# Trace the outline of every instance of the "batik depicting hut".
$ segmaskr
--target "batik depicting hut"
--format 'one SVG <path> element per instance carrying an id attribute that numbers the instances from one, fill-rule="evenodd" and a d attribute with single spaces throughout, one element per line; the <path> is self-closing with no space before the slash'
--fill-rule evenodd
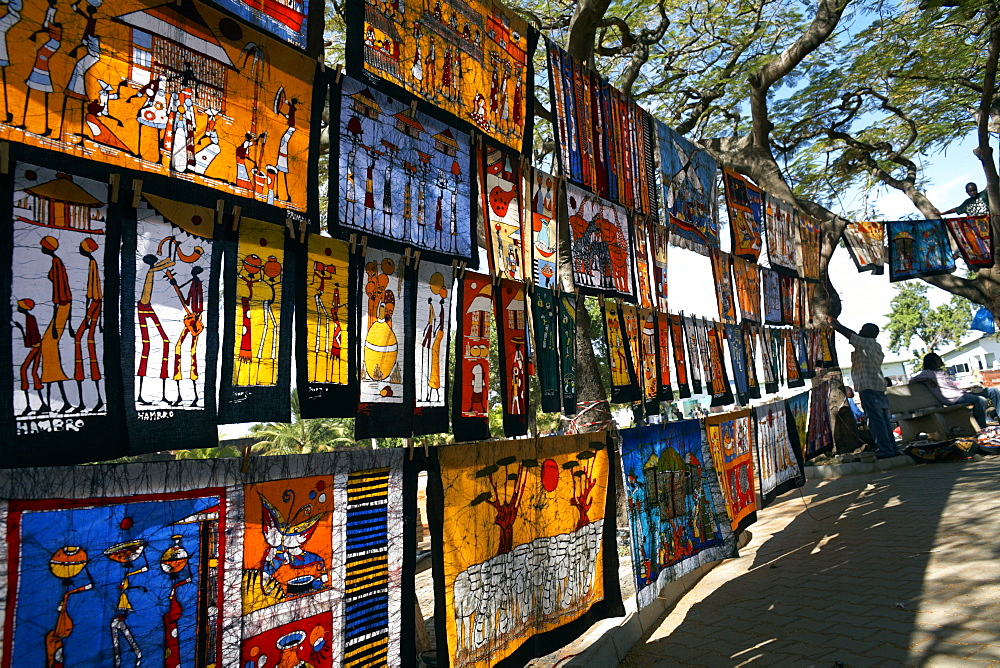
<path id="1" fill-rule="evenodd" d="M 26 188 L 22 191 L 24 196 L 14 201 L 14 215 L 18 220 L 35 225 L 60 229 L 68 229 L 95 234 L 103 234 L 104 230 L 102 210 L 105 204 L 73 181 L 71 176 L 64 174 L 57 174 L 55 178 L 44 183 Z"/>

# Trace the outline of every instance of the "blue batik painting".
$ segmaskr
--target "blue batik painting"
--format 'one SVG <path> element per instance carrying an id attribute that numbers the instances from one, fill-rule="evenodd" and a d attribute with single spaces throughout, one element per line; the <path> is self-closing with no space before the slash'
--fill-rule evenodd
<path id="1" fill-rule="evenodd" d="M 887 230 L 890 272 L 890 283 L 923 276 L 930 276 L 954 272 L 956 267 L 946 227 L 941 220 L 906 220 L 887 222 Z"/>
<path id="2" fill-rule="evenodd" d="M 674 245 L 707 255 L 711 249 L 720 248 L 717 202 L 716 161 L 707 153 L 661 122 L 656 121 L 660 160 L 660 171 L 665 207 L 669 216 L 670 242 Z"/>

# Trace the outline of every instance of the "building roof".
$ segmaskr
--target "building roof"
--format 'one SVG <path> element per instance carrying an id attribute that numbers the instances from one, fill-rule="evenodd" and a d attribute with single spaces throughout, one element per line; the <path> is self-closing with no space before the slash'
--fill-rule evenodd
<path id="1" fill-rule="evenodd" d="M 216 61 L 235 70 L 234 64 L 208 25 L 198 12 L 193 3 L 183 1 L 179 3 L 171 2 L 146 9 L 132 12 L 115 17 L 116 20 L 133 28 L 154 34 L 164 39 L 174 42 Z"/>

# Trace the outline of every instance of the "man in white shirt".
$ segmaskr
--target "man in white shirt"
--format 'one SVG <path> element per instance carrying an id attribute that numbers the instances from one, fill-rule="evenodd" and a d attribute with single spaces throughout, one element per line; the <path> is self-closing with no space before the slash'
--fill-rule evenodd
<path id="1" fill-rule="evenodd" d="M 951 378 L 944 369 L 943 359 L 935 353 L 929 353 L 924 357 L 923 364 L 924 369 L 910 378 L 909 383 L 924 382 L 937 399 L 944 405 L 971 404 L 974 416 L 980 428 L 986 427 L 986 420 L 987 398 L 983 396 L 963 391 Z M 1000 396 L 1000 392 L 995 388 L 987 388 L 987 393 L 996 406 Z"/>

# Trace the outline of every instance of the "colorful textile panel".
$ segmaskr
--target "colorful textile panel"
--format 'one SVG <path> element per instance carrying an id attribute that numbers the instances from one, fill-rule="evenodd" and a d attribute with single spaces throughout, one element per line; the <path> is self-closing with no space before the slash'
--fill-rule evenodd
<path id="1" fill-rule="evenodd" d="M 560 225 L 558 216 L 559 178 L 533 168 L 531 195 L 531 279 L 536 286 L 551 289 L 559 282 L 558 270 L 558 245 L 560 238 Z"/>
<path id="2" fill-rule="evenodd" d="M 969 268 L 974 270 L 993 266 L 994 260 L 992 231 L 989 216 L 945 218 L 944 221 L 956 242 L 962 256 Z"/>
<path id="3" fill-rule="evenodd" d="M 5 560 L 4 665 L 135 665 L 157 657 L 167 666 L 253 665 L 398 666 L 412 662 L 413 585 L 412 535 L 402 520 L 415 510 L 415 487 L 403 485 L 404 452 L 398 450 L 358 451 L 302 456 L 256 458 L 244 474 L 237 459 L 38 469 L 27 478 L 21 473 L 0 476 Z"/>
<path id="4" fill-rule="evenodd" d="M 810 392 L 808 431 L 807 440 L 803 442 L 803 452 L 805 462 L 820 455 L 833 452 L 834 446 L 829 406 L 829 399 L 831 388 L 831 382 L 825 382 L 813 387 Z"/>
<path id="5" fill-rule="evenodd" d="M 671 350 L 677 384 L 678 398 L 683 399 L 691 396 L 691 391 L 689 383 L 688 367 L 689 363 L 685 342 L 685 321 L 682 315 L 676 315 L 670 314 L 668 318 L 670 329 Z M 697 359 L 690 357 L 690 365 L 697 365 Z"/>
<path id="6" fill-rule="evenodd" d="M 73 174 L 19 162 L 13 170 L 13 192 L 8 191 L 10 179 L 2 189 L 13 208 L 0 245 L 9 280 L 8 343 L 3 359 L 8 362 L 8 381 L 2 394 L 4 410 L 2 466 L 22 466 L 112 458 L 125 454 L 125 444 L 111 443 L 122 432 L 117 317 L 113 288 L 117 274 L 119 221 L 109 221 L 108 185 Z M 109 305 L 104 303 L 105 293 L 113 299 Z"/>
<path id="7" fill-rule="evenodd" d="M 624 208 L 585 191 L 571 184 L 566 184 L 566 197 L 569 219 L 574 282 L 578 290 L 586 294 L 617 296 L 633 300 L 635 293 L 632 271 L 632 255 L 629 224 L 629 218 Z"/>
<path id="8" fill-rule="evenodd" d="M 489 276 L 467 271 L 459 283 L 456 319 L 458 324 L 458 331 L 455 348 L 456 352 L 455 379 L 452 409 L 452 428 L 456 442 L 488 439 L 490 435 L 488 419 L 491 366 L 490 359 L 490 331 L 493 321 L 493 286 Z"/>
<path id="9" fill-rule="evenodd" d="M 485 227 L 484 232 L 491 275 L 507 279 L 522 281 L 530 274 L 528 267 L 529 259 L 526 255 L 525 241 L 531 242 L 526 231 L 522 205 L 522 174 L 519 156 L 485 144 L 480 148 L 478 157 L 482 213 Z"/>
<path id="10" fill-rule="evenodd" d="M 798 216 L 793 206 L 765 192 L 765 225 L 768 255 L 771 268 L 779 272 L 791 275 L 797 275 L 798 259 Z"/>
<path id="11" fill-rule="evenodd" d="M 730 355 L 730 361 L 736 388 L 736 403 L 741 406 L 749 405 L 750 394 L 748 366 L 752 361 L 747 350 L 741 327 L 733 324 L 723 324 Z"/>
<path id="12" fill-rule="evenodd" d="M 658 363 L 658 396 L 660 401 L 672 401 L 674 397 L 670 371 L 671 347 L 671 330 L 670 317 L 667 313 L 655 312 L 653 314 L 656 320 L 656 327 Z"/>
<path id="13" fill-rule="evenodd" d="M 651 244 L 650 237 L 654 225 L 646 220 L 636 218 L 634 222 L 633 229 L 636 285 L 636 301 L 640 308 L 647 309 L 653 308 L 655 297 L 659 301 L 658 296 L 654 297 L 653 276 L 650 248 Z M 663 292 L 663 301 L 666 301 L 666 292 Z M 664 285 L 659 287 L 666 288 L 664 277 Z"/>
<path id="14" fill-rule="evenodd" d="M 637 376 L 642 392 L 647 415 L 659 414 L 660 378 L 659 368 L 657 322 L 654 311 L 647 309 L 638 309 L 638 334 L 639 352 L 635 362 Z"/>
<path id="15" fill-rule="evenodd" d="M 336 417 L 352 417 L 356 415 L 358 388 L 356 345 L 357 331 L 357 286 L 356 268 L 349 258 L 349 246 L 345 242 L 318 235 L 308 235 L 305 253 L 299 255 L 305 261 L 299 270 L 300 279 L 296 285 L 296 347 L 298 396 L 301 416 L 305 418 Z"/>
<path id="16" fill-rule="evenodd" d="M 760 388 L 756 370 L 756 364 L 757 356 L 755 347 L 756 345 L 756 337 L 754 333 L 754 325 L 751 323 L 741 323 L 740 330 L 748 361 L 747 368 L 748 387 L 749 397 L 752 399 L 761 398 Z"/>
<path id="17" fill-rule="evenodd" d="M 413 435 L 420 435 L 447 432 L 449 427 L 448 405 L 447 401 L 449 386 L 448 366 L 451 331 L 454 273 L 451 267 L 421 261 L 416 273 L 415 300 L 416 325 L 420 330 L 414 338 L 413 366 L 415 375 L 414 386 L 415 405 L 413 417 Z"/>
<path id="18" fill-rule="evenodd" d="M 800 288 L 801 281 L 793 277 L 785 276 L 780 276 L 781 322 L 776 324 L 784 324 L 791 325 L 796 322 L 796 315 L 798 304 L 798 292 Z"/>
<path id="19" fill-rule="evenodd" d="M 668 251 L 669 227 L 664 224 L 652 224 L 648 226 L 650 241 L 652 248 L 652 261 L 653 271 L 652 276 L 653 292 L 655 300 L 655 308 L 659 311 L 664 313 L 668 312 Z"/>
<path id="20" fill-rule="evenodd" d="M 634 358 L 622 309 L 612 300 L 604 300 L 603 307 L 605 338 L 610 372 L 611 402 L 622 403 L 640 400 L 641 393 L 635 373 Z"/>
<path id="21" fill-rule="evenodd" d="M 725 363 L 722 340 L 724 336 L 724 324 L 715 322 L 711 323 L 703 320 L 700 329 L 699 337 L 701 338 L 701 332 L 707 333 L 707 345 L 702 349 L 708 351 L 711 373 L 706 377 L 711 379 L 710 392 L 712 398 L 711 406 L 715 407 L 733 405 L 734 399 Z"/>
<path id="22" fill-rule="evenodd" d="M 883 222 L 877 221 L 850 222 L 845 226 L 842 236 L 851 256 L 857 267 L 859 272 L 871 271 L 875 275 L 880 275 L 884 273 L 885 257 L 885 226 Z"/>
<path id="23" fill-rule="evenodd" d="M 433 451 L 428 482 L 428 510 L 435 553 L 443 556 L 435 564 L 435 616 L 439 665 L 470 666 L 519 665 L 562 646 L 602 617 L 624 614 L 619 589 L 614 506 L 615 476 L 611 474 L 611 457 L 602 432 L 579 435 L 503 441 L 437 448 Z"/>
<path id="24" fill-rule="evenodd" d="M 573 415 L 577 412 L 576 397 L 577 399 L 575 366 L 576 358 L 576 319 L 577 299 L 576 295 L 569 293 L 564 293 L 558 298 L 559 310 L 559 349 L 561 369 L 561 379 L 563 410 L 564 414 Z"/>
<path id="25" fill-rule="evenodd" d="M 1 24 L 0 41 L 5 87 L 5 119 L 0 118 L 0 138 L 58 151 L 115 166 L 164 175 L 176 175 L 217 190 L 298 211 L 315 210 L 315 190 L 313 109 L 321 109 L 322 86 L 314 87 L 316 61 L 283 42 L 237 22 L 212 5 L 196 0 L 110 0 L 59 7 L 51 3 L 11 3 Z"/>
<path id="26" fill-rule="evenodd" d="M 753 184 L 745 177 L 725 167 L 723 171 L 726 197 L 733 243 L 733 255 L 756 262 L 760 256 L 763 241 L 764 211 L 763 191 Z"/>
<path id="27" fill-rule="evenodd" d="M 502 279 L 495 295 L 494 304 L 497 322 L 498 357 L 500 368 L 500 384 L 504 432 L 507 437 L 522 436 L 527 433 L 528 397 L 527 355 L 528 351 L 525 291 L 523 283 Z"/>
<path id="28" fill-rule="evenodd" d="M 562 393 L 561 389 L 559 331 L 560 326 L 559 305 L 551 290 L 537 286 L 531 294 L 532 331 L 534 338 L 533 352 L 535 356 L 535 369 L 539 382 L 541 397 L 541 409 L 546 412 L 558 412 L 562 410 Z"/>
<path id="29" fill-rule="evenodd" d="M 714 249 L 711 254 L 711 261 L 720 321 L 727 323 L 736 323 L 735 293 L 733 287 L 732 275 L 733 255 Z"/>
<path id="30" fill-rule="evenodd" d="M 641 214 L 655 214 L 657 205 L 652 149 L 652 117 L 637 104 L 553 43 L 547 40 L 547 47 L 554 125 L 559 138 L 558 154 L 561 171 L 568 179 L 593 193 Z"/>
<path id="31" fill-rule="evenodd" d="M 359 313 L 359 402 L 355 424 L 355 438 L 406 437 L 411 436 L 414 407 L 414 347 L 412 283 L 406 279 L 408 271 L 399 255 L 369 248 L 362 261 Z"/>
<path id="32" fill-rule="evenodd" d="M 765 386 L 765 392 L 772 394 L 777 392 L 781 377 L 780 370 L 781 355 L 782 351 L 780 331 L 767 327 L 754 329 L 759 337 L 759 343 Z"/>
<path id="33" fill-rule="evenodd" d="M 800 338 L 796 330 L 788 329 L 773 331 L 780 334 L 783 340 L 785 367 L 785 376 L 787 380 L 787 384 L 790 389 L 804 386 L 805 382 L 800 368 L 797 349 Z"/>
<path id="34" fill-rule="evenodd" d="M 767 507 L 778 496 L 805 483 L 805 477 L 800 463 L 801 455 L 793 445 L 793 441 L 788 428 L 788 421 L 785 401 L 781 400 L 762 405 L 754 408 L 756 446 L 756 466 L 760 480 L 761 508 Z"/>
<path id="35" fill-rule="evenodd" d="M 171 449 L 217 447 L 216 414 L 216 379 L 219 344 L 219 276 L 223 261 L 223 243 L 216 241 L 215 211 L 210 208 L 169 199 L 147 190 L 140 196 L 134 225 L 124 226 L 121 271 L 121 329 L 124 346 L 122 358 L 128 429 L 133 446 L 148 451 Z M 268 289 L 280 290 L 280 266 L 272 285 L 268 276 Z M 258 260 L 252 263 L 262 279 L 264 265 Z M 271 331 L 272 340 L 280 336 L 277 327 Z"/>
<path id="36" fill-rule="evenodd" d="M 313 4 L 307 0 L 296 0 L 292 2 L 255 2 L 251 0 L 211 0 L 216 4 L 235 14 L 245 21 L 305 51 L 314 57 L 322 55 L 322 36 L 324 25 L 324 6 L 320 3 Z"/>
<path id="37" fill-rule="evenodd" d="M 686 339 L 686 349 L 688 360 L 688 367 L 691 393 L 701 394 L 703 390 L 703 379 L 706 379 L 704 383 L 704 392 L 710 392 L 710 381 L 705 377 L 710 378 L 711 366 L 709 362 L 707 349 L 703 347 L 702 336 L 700 336 L 700 327 L 694 318 L 681 315 L 684 333 L 682 341 Z M 704 343 L 707 347 L 707 339 Z"/>
<path id="38" fill-rule="evenodd" d="M 789 432 L 801 451 L 805 452 L 809 430 L 810 413 L 809 406 L 811 391 L 803 391 L 786 400 L 789 422 Z M 809 459 L 805 455 L 804 460 Z"/>
<path id="39" fill-rule="evenodd" d="M 760 272 L 764 323 L 770 325 L 783 325 L 781 282 L 780 276 L 776 271 L 761 267 Z"/>
<path id="40" fill-rule="evenodd" d="M 954 272 L 956 267 L 950 248 L 950 244 L 945 225 L 942 220 L 905 220 L 886 223 L 887 227 L 890 276 L 890 281 L 895 282 L 923 276 L 930 276 Z"/>
<path id="41" fill-rule="evenodd" d="M 756 504 L 751 415 L 750 408 L 729 413 L 709 415 L 704 421 L 708 444 L 725 500 L 731 527 L 736 536 L 756 521 Z"/>
<path id="42" fill-rule="evenodd" d="M 660 121 L 654 121 L 657 132 L 660 162 L 660 176 L 670 232 L 670 242 L 674 245 L 706 255 L 713 249 L 720 248 L 720 230 L 717 207 L 717 165 L 714 158 Z"/>
<path id="43" fill-rule="evenodd" d="M 343 235 L 352 232 L 373 236 L 443 258 L 454 258 L 475 261 L 475 220 L 471 182 L 474 170 L 472 144 L 469 134 L 361 81 L 346 77 L 334 92 L 333 109 L 338 110 L 336 171 L 331 174 L 331 202 L 337 201 L 330 214 Z"/>
<path id="44" fill-rule="evenodd" d="M 224 424 L 254 421 L 290 421 L 291 329 L 295 260 L 286 245 L 287 234 L 284 227 L 250 217 L 240 220 L 238 238 L 228 243 L 225 267 L 225 295 L 222 372 L 218 423 Z M 155 271 L 155 264 L 148 269 Z"/>
<path id="45" fill-rule="evenodd" d="M 811 281 L 820 281 L 821 252 L 822 248 L 822 229 L 819 221 L 809 216 L 800 216 L 798 228 L 799 236 L 799 277 Z"/>
<path id="46" fill-rule="evenodd" d="M 742 320 L 757 323 L 761 323 L 761 282 L 760 275 L 761 269 L 759 265 L 735 256 L 733 260 L 733 276 Z"/>
<path id="47" fill-rule="evenodd" d="M 639 607 L 643 607 L 655 600 L 664 585 L 679 578 L 704 564 L 736 556 L 736 545 L 712 457 L 698 420 L 685 420 L 622 431 L 622 460 L 632 539 L 633 565 Z"/>
<path id="48" fill-rule="evenodd" d="M 390 82 L 427 101 L 515 150 L 530 149 L 533 112 L 531 88 L 533 77 L 531 58 L 537 38 L 523 19 L 513 11 L 491 0 L 423 0 L 407 5 L 360 0 L 351 0 L 347 5 L 347 72 L 356 78 L 368 73 Z"/>

